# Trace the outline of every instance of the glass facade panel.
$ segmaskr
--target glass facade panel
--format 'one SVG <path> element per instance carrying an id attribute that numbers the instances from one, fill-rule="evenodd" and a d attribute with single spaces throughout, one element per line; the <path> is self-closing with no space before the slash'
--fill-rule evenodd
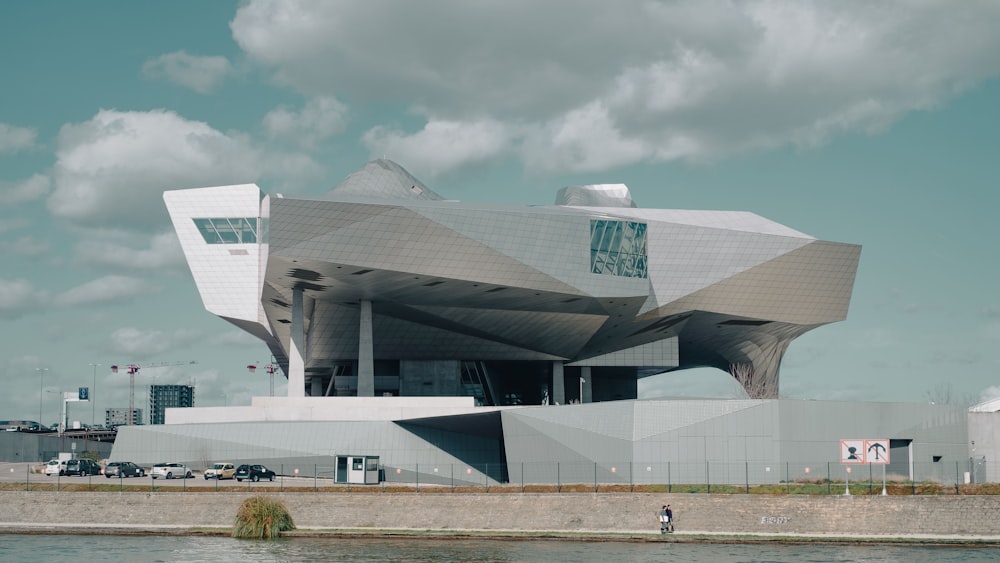
<path id="1" fill-rule="evenodd" d="M 646 224 L 642 223 L 625 221 L 594 219 L 591 223 L 591 273 L 628 277 L 647 278 L 647 259 Z"/>
<path id="2" fill-rule="evenodd" d="M 210 244 L 251 244 L 259 241 L 257 232 L 258 218 L 194 218 L 193 221 L 206 242 Z"/>

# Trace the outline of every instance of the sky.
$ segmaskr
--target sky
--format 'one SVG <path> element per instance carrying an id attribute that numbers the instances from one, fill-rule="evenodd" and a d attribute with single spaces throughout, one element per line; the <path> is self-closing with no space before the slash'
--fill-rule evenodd
<path id="1" fill-rule="evenodd" d="M 449 200 L 550 205 L 560 187 L 624 182 L 640 207 L 750 211 L 820 239 L 862 245 L 861 259 L 847 320 L 817 328 L 791 343 L 781 368 L 780 395 L 792 399 L 973 403 L 1000 396 L 1000 257 L 998 241 L 1000 129 L 1000 3 L 992 1 L 821 2 L 495 1 L 283 1 L 59 2 L 0 2 L 0 379 L 0 419 L 59 420 L 60 393 L 90 387 L 93 402 L 69 404 L 69 420 L 102 422 L 105 407 L 129 407 L 129 377 L 109 366 L 139 363 L 133 401 L 145 409 L 149 384 L 195 384 L 195 406 L 243 405 L 269 391 L 268 375 L 245 367 L 270 361 L 266 346 L 204 310 L 163 205 L 163 190 L 256 182 L 266 193 L 307 197 L 324 193 L 371 159 L 389 157 Z M 639 396 L 741 396 L 730 375 L 701 368 L 641 379 Z M 275 392 L 285 394 L 284 377 L 278 377 Z"/>

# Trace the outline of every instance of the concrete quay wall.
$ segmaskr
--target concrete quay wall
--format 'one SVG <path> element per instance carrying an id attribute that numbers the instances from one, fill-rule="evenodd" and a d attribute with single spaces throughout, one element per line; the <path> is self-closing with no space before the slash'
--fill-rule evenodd
<path id="1" fill-rule="evenodd" d="M 553 532 L 658 533 L 657 513 L 662 504 L 670 504 L 675 511 L 677 531 L 734 534 L 905 535 L 1000 536 L 1000 496 L 844 496 L 567 493 L 558 494 L 346 493 L 265 493 L 269 497 L 283 500 L 299 528 L 398 530 L 459 530 Z M 252 493 L 215 493 L 1 492 L 0 497 L 0 524 L 39 524 L 105 526 L 231 527 L 239 504 Z"/>

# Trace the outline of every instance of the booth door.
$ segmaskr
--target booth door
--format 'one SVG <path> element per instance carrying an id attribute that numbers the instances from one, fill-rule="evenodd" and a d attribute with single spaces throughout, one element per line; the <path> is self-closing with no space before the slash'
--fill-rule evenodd
<path id="1" fill-rule="evenodd" d="M 338 456 L 336 459 L 336 479 L 335 479 L 337 483 L 344 483 L 348 482 L 348 458 L 345 456 Z"/>

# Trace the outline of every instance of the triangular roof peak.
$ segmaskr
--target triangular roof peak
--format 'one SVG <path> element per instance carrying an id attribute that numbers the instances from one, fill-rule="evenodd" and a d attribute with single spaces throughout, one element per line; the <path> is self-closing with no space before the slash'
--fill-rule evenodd
<path id="1" fill-rule="evenodd" d="M 345 196 L 361 198 L 443 200 L 444 198 L 434 192 L 398 164 L 385 158 L 381 158 L 369 162 L 362 168 L 351 174 L 343 181 L 325 194 L 324 199 L 338 199 Z"/>

